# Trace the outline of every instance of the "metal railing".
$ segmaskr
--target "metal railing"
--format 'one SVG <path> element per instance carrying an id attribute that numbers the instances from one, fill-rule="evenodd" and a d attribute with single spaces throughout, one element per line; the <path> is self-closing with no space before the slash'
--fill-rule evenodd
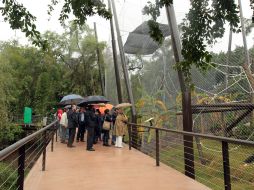
<path id="1" fill-rule="evenodd" d="M 0 190 L 24 190 L 24 182 L 25 176 L 29 171 L 42 153 L 42 171 L 45 171 L 46 163 L 46 149 L 47 145 L 51 142 L 51 150 L 53 153 L 54 141 L 54 136 L 57 130 L 57 125 L 58 121 L 56 120 L 51 123 L 43 128 L 26 137 L 23 138 L 17 142 L 4 149 L 0 153 Z M 57 137 L 56 140 L 57 142 Z"/>
<path id="2" fill-rule="evenodd" d="M 254 188 L 253 177 L 254 179 L 254 174 L 252 165 L 244 167 L 245 163 L 241 159 L 252 155 L 254 156 L 254 141 L 239 140 L 230 138 L 177 130 L 165 128 L 159 128 L 151 126 L 141 125 L 130 123 L 128 124 L 129 138 L 129 149 L 134 148 L 156 159 L 156 166 L 159 166 L 161 162 L 178 170 L 206 185 L 214 189 L 223 189 L 227 190 L 236 189 Z M 210 144 L 213 149 L 202 149 L 202 143 Z M 197 139 L 201 139 L 195 148 L 193 141 L 193 138 Z M 218 149 L 214 153 L 214 147 Z M 239 154 L 243 156 L 234 157 Z"/>

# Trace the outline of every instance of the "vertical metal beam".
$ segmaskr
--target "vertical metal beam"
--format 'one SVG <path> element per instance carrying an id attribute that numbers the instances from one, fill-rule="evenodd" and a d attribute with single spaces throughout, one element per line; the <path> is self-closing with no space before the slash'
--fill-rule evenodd
<path id="1" fill-rule="evenodd" d="M 136 111 L 135 106 L 134 99 L 131 87 L 131 83 L 130 81 L 128 72 L 126 62 L 123 46 L 122 40 L 119 27 L 118 21 L 115 4 L 114 0 L 112 0 L 113 15 L 115 22 L 115 24 L 117 35 L 118 44 L 119 48 L 120 56 L 122 64 L 123 70 L 126 86 L 127 91 L 129 100 L 132 105 L 131 109 L 132 113 L 132 122 L 135 123 L 136 123 Z"/>
<path id="2" fill-rule="evenodd" d="M 114 67 L 116 83 L 118 99 L 118 103 L 122 103 L 123 101 L 121 87 L 121 81 L 120 77 L 118 64 L 117 57 L 117 53 L 115 37 L 114 28 L 113 20 L 114 19 L 110 18 L 111 37 L 112 41 L 112 49 L 113 57 Z M 110 0 L 108 0 L 109 12 L 111 12 L 111 7 Z"/>
<path id="3" fill-rule="evenodd" d="M 229 39 L 228 47 L 227 56 L 227 66 L 229 66 L 230 62 L 231 54 L 232 40 L 232 29 L 230 26 Z M 228 67 L 227 67 L 225 79 L 225 86 L 227 90 L 228 87 L 228 77 L 229 71 Z"/>
<path id="4" fill-rule="evenodd" d="M 228 142 L 222 141 L 222 147 L 223 161 L 224 177 L 224 184 L 225 190 L 231 190 L 231 185 L 230 170 L 229 155 L 228 146 Z"/>
<path id="5" fill-rule="evenodd" d="M 251 63 L 250 60 L 249 52 L 248 50 L 246 36 L 246 31 L 244 23 L 244 20 L 242 7 L 241 0 L 238 0 L 240 15 L 241 25 L 242 31 L 243 43 L 244 47 L 245 57 L 246 60 L 245 60 L 248 65 L 249 67 Z"/>
<path id="6" fill-rule="evenodd" d="M 160 130 L 156 129 L 156 166 L 160 166 L 160 156 L 159 141 L 159 131 Z"/>
<path id="7" fill-rule="evenodd" d="M 192 119 L 191 100 L 191 96 L 190 87 L 185 85 L 184 77 L 182 72 L 178 69 L 178 76 L 182 94 L 182 99 L 183 121 L 183 130 L 185 131 L 192 132 L 192 127 L 193 123 Z M 175 61 L 179 62 L 183 61 L 183 58 L 181 54 L 181 42 L 180 38 L 177 24 L 173 5 L 171 4 L 172 5 L 166 7 L 166 11 L 169 25 L 171 33 L 172 45 L 174 53 Z M 185 172 L 185 175 L 195 179 L 194 160 L 193 139 L 193 137 L 184 135 L 183 139 L 184 149 Z"/>
<path id="8" fill-rule="evenodd" d="M 25 168 L 25 145 L 24 145 L 20 147 L 19 150 L 18 168 L 18 178 L 17 182 L 18 190 L 23 190 L 24 188 L 24 176 L 25 170 L 24 172 Z"/>
<path id="9" fill-rule="evenodd" d="M 45 171 L 46 158 L 46 154 L 47 140 L 47 132 L 46 130 L 43 134 L 43 148 L 42 163 L 42 171 Z"/>
<path id="10" fill-rule="evenodd" d="M 97 31 L 96 24 L 94 21 L 94 30 L 95 34 L 96 44 L 97 48 L 96 46 L 97 58 L 97 62 L 99 70 L 100 81 L 101 87 L 101 91 L 103 96 L 105 96 L 104 81 L 102 74 L 103 72 L 102 73 L 102 68 L 100 56 L 100 51 L 98 45 L 98 40 Z"/>
<path id="11" fill-rule="evenodd" d="M 189 136 L 185 135 L 183 137 L 184 143 L 183 141 L 184 147 L 184 153 L 185 171 L 185 175 L 194 179 L 195 179 L 194 159 L 194 151 L 193 140 L 193 136 Z M 191 96 L 190 91 L 188 91 L 183 94 L 183 130 L 185 131 L 192 132 L 192 114 L 190 110 L 191 110 Z"/>

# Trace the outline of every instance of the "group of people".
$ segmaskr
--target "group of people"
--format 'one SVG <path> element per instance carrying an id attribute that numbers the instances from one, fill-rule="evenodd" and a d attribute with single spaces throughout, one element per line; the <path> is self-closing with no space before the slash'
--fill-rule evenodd
<path id="1" fill-rule="evenodd" d="M 78 110 L 76 105 L 72 105 L 71 107 L 66 106 L 63 110 L 58 110 L 57 117 L 59 121 L 59 132 L 61 143 L 66 143 L 69 148 L 76 147 L 73 145 L 76 135 L 76 142 L 85 142 L 85 134 L 87 134 L 87 151 L 96 151 L 93 147 L 94 144 L 98 143 L 98 141 L 103 141 L 103 146 L 110 146 L 109 140 L 111 139 L 111 144 L 118 148 L 122 148 L 123 138 L 127 132 L 127 123 L 128 119 L 121 108 L 115 108 L 111 110 L 107 109 L 102 113 L 97 109 L 95 109 L 91 104 L 86 107 L 82 107 Z"/>

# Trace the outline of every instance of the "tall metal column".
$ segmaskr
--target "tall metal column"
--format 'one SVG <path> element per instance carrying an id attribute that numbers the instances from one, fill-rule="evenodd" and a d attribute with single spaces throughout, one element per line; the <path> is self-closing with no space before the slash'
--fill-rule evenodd
<path id="1" fill-rule="evenodd" d="M 182 101 L 183 123 L 183 130 L 185 131 L 192 132 L 192 127 L 193 123 L 192 119 L 191 98 L 191 94 L 189 85 L 186 86 L 184 79 L 183 73 L 179 70 L 178 71 L 178 76 L 182 94 Z M 166 7 L 166 11 L 169 25 L 171 33 L 172 44 L 174 53 L 175 61 L 178 62 L 183 61 L 183 58 L 181 54 L 181 42 L 180 38 L 177 24 L 173 5 L 171 4 L 172 5 Z M 184 151 L 185 171 L 185 175 L 195 179 L 194 160 L 193 138 L 192 136 L 188 136 L 184 135 L 183 141 L 184 147 Z"/>
<path id="2" fill-rule="evenodd" d="M 121 81 L 120 77 L 118 64 L 117 57 L 117 52 L 115 38 L 114 27 L 113 20 L 114 19 L 110 18 L 111 37 L 112 39 L 112 46 L 113 58 L 115 74 L 116 83 L 118 99 L 118 102 L 121 103 L 123 102 L 122 96 L 121 85 Z M 109 12 L 111 12 L 111 5 L 110 0 L 108 0 Z"/>
<path id="3" fill-rule="evenodd" d="M 94 29 L 95 35 L 97 46 L 96 50 L 97 54 L 97 60 L 98 64 L 99 72 L 101 87 L 101 91 L 103 96 L 105 95 L 104 83 L 104 79 L 102 74 L 103 72 L 102 73 L 102 68 L 100 56 L 100 51 L 98 45 L 98 40 L 97 31 L 96 24 L 94 21 Z"/>
<path id="4" fill-rule="evenodd" d="M 244 20 L 242 7 L 241 0 L 238 0 L 239 6 L 240 16 L 241 24 L 242 32 L 243 42 L 245 55 L 246 61 L 249 67 L 250 63 L 251 65 L 250 61 L 250 58 L 248 49 L 247 44 L 246 35 L 245 31 L 246 31 L 244 23 Z"/>
<path id="5" fill-rule="evenodd" d="M 115 4 L 114 0 L 112 0 L 113 16 L 115 21 L 115 25 L 117 34 L 118 45 L 119 47 L 120 56 L 122 64 L 123 70 L 126 86 L 127 91 L 129 100 L 132 105 L 132 122 L 136 123 L 136 111 L 135 106 L 134 99 L 131 87 L 131 83 L 129 77 L 127 68 L 125 56 L 123 47 L 122 38 L 121 38 L 119 26 L 118 21 Z"/>

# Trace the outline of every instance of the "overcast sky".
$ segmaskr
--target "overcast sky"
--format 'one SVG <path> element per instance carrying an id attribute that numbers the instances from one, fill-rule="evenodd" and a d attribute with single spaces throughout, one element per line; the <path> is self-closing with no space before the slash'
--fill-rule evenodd
<path id="1" fill-rule="evenodd" d="M 148 18 L 143 16 L 141 11 L 144 6 L 148 0 L 115 0 L 117 8 L 117 12 L 123 41 L 125 41 L 129 32 L 133 30 L 140 24 Z M 48 30 L 54 31 L 60 33 L 64 32 L 59 23 L 58 18 L 61 8 L 62 3 L 59 4 L 50 19 L 47 14 L 48 5 L 51 0 L 17 0 L 18 2 L 22 2 L 28 9 L 33 15 L 37 17 L 36 23 L 39 31 L 43 33 Z M 14 39 L 19 40 L 20 43 L 24 44 L 28 43 L 28 42 L 24 35 L 19 30 L 15 31 L 11 29 L 7 23 L 3 22 L 3 18 L 0 17 L 0 41 L 6 41 Z M 97 22 L 97 27 L 99 40 L 110 42 L 110 34 L 109 21 L 108 21 L 97 16 L 88 19 L 88 24 L 93 28 L 93 22 Z M 188 12 L 189 6 L 189 0 L 174 0 L 175 11 L 176 11 L 177 22 L 180 23 L 184 16 Z M 218 42 L 211 50 L 216 52 L 223 51 L 227 51 L 228 35 L 229 32 L 227 28 L 225 37 Z M 252 12 L 249 6 L 249 0 L 242 0 L 243 8 L 243 13 L 245 18 L 251 18 Z M 233 37 L 232 49 L 237 45 L 242 45 L 242 38 L 241 34 L 234 34 Z M 164 9 L 161 10 L 162 14 L 159 20 L 159 22 L 167 24 L 167 20 Z M 248 38 L 248 45 L 249 47 L 253 46 L 253 32 Z"/>

